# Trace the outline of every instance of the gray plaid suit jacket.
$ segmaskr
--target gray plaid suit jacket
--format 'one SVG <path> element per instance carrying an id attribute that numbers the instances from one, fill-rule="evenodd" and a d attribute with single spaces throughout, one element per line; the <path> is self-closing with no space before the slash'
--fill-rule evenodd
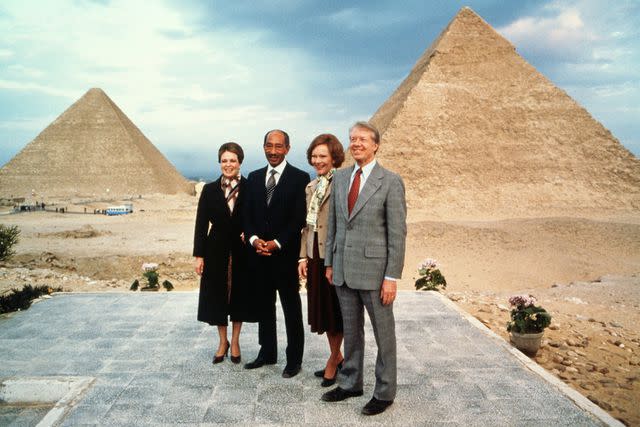
<path id="1" fill-rule="evenodd" d="M 377 162 L 359 195 L 351 215 L 348 214 L 347 200 L 349 189 L 349 180 L 354 167 L 337 170 L 334 176 L 330 203 L 326 246 L 325 265 L 333 267 L 333 282 L 337 287 L 347 283 L 349 288 L 363 290 L 376 290 L 380 288 L 385 276 L 400 280 L 404 262 L 406 239 L 406 208 L 404 184 L 400 176 L 384 168 Z"/>

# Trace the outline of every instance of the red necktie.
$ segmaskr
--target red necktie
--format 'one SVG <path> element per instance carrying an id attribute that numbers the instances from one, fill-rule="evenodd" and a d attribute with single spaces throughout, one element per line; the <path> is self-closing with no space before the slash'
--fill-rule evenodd
<path id="1" fill-rule="evenodd" d="M 348 196 L 348 212 L 350 216 L 357 200 L 359 192 L 360 184 L 360 177 L 362 173 L 362 169 L 360 167 L 356 172 Z"/>

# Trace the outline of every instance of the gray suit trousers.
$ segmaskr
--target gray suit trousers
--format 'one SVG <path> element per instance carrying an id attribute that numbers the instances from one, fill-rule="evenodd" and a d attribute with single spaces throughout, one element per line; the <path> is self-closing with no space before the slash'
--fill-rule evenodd
<path id="1" fill-rule="evenodd" d="M 364 307 L 367 311 L 373 328 L 376 343 L 378 348 L 375 371 L 376 382 L 373 396 L 380 400 L 394 400 L 396 395 L 397 379 L 395 321 L 393 313 L 393 304 L 386 306 L 382 305 L 379 290 L 358 290 L 350 288 L 345 284 L 336 288 L 342 313 L 344 329 L 344 352 L 345 358 L 343 367 L 338 374 L 337 381 L 340 388 L 351 391 L 358 391 L 363 389 L 363 372 L 365 343 L 364 324 Z"/>

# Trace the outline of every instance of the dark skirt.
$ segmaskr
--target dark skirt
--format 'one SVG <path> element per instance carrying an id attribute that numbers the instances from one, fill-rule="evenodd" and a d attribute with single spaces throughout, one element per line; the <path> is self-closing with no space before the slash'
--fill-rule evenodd
<path id="1" fill-rule="evenodd" d="M 308 309 L 308 323 L 311 328 L 311 332 L 322 334 L 326 332 L 335 333 L 343 333 L 343 323 L 339 303 L 335 289 L 335 287 L 328 282 L 325 275 L 324 259 L 320 258 L 317 239 L 317 233 L 314 233 L 313 254 L 313 258 L 308 258 L 307 285 Z"/>

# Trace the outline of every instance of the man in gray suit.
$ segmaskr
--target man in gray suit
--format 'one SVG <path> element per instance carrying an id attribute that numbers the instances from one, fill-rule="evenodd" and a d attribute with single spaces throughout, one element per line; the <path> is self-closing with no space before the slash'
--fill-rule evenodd
<path id="1" fill-rule="evenodd" d="M 350 129 L 350 151 L 357 164 L 352 167 L 339 170 L 334 174 L 329 214 L 325 256 L 326 274 L 329 281 L 335 285 L 341 308 L 344 326 L 344 364 L 338 375 L 338 387 L 322 395 L 322 401 L 335 402 L 363 394 L 364 334 L 364 308 L 368 311 L 378 349 L 375 372 L 376 382 L 372 399 L 363 407 L 362 414 L 373 415 L 383 412 L 395 400 L 397 379 L 395 323 L 393 312 L 393 304 L 397 291 L 397 281 L 401 276 L 404 262 L 406 233 L 406 209 L 404 185 L 400 176 L 380 166 L 375 157 L 380 142 L 379 131 L 367 122 L 357 122 Z"/>

